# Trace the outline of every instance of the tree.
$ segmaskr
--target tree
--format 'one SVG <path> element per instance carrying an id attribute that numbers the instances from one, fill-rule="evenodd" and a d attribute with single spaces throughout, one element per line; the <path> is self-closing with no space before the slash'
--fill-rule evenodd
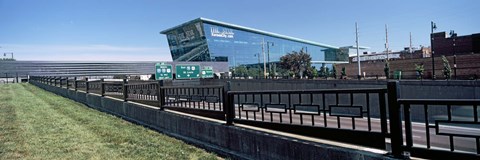
<path id="1" fill-rule="evenodd" d="M 417 73 L 417 79 L 423 79 L 424 65 L 422 64 L 415 64 L 415 69 Z"/>
<path id="2" fill-rule="evenodd" d="M 335 80 L 336 78 L 337 77 L 335 64 L 331 65 L 333 66 L 332 69 L 332 75 L 334 78 Z"/>
<path id="3" fill-rule="evenodd" d="M 280 58 L 280 68 L 282 68 L 288 71 L 294 72 L 294 76 L 301 77 L 303 77 L 306 71 L 307 73 L 311 71 L 312 70 L 311 61 L 311 56 L 302 49 L 299 52 L 293 51 L 290 53 L 288 53 Z"/>
<path id="4" fill-rule="evenodd" d="M 235 66 L 234 71 L 235 77 L 242 77 L 247 76 L 248 72 L 247 68 L 243 65 L 241 65 L 236 67 Z"/>
<path id="5" fill-rule="evenodd" d="M 322 66 L 319 71 L 319 76 L 323 77 L 327 77 L 328 75 L 327 71 L 327 67 L 326 66 Z"/>
<path id="6" fill-rule="evenodd" d="M 346 70 L 345 66 L 343 67 L 342 68 L 341 75 L 341 79 L 342 79 L 346 78 L 347 74 L 346 76 Z"/>
<path id="7" fill-rule="evenodd" d="M 319 75 L 318 76 L 318 71 L 313 67 L 308 68 L 305 72 L 304 70 L 304 75 L 311 79 L 314 78 L 318 77 Z"/>
<path id="8" fill-rule="evenodd" d="M 389 79 L 390 75 L 389 77 L 390 73 L 390 69 L 389 62 L 388 60 L 385 60 L 385 65 L 384 70 L 386 78 L 387 79 Z"/>
<path id="9" fill-rule="evenodd" d="M 451 77 L 451 67 L 450 67 L 448 59 L 443 55 L 442 54 L 443 68 L 443 73 L 445 77 L 445 79 L 450 79 Z"/>

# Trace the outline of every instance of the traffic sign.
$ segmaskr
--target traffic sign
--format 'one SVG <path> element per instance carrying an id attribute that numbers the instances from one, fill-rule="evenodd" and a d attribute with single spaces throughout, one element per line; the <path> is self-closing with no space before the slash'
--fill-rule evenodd
<path id="1" fill-rule="evenodd" d="M 170 79 L 174 78 L 173 77 L 172 73 L 173 75 L 172 65 L 163 63 L 157 63 L 155 66 L 155 79 L 157 80 Z"/>
<path id="2" fill-rule="evenodd" d="M 176 66 L 176 78 L 179 79 L 193 79 L 200 78 L 200 66 L 198 65 L 191 65 L 179 64 L 177 65 Z"/>
<path id="3" fill-rule="evenodd" d="M 213 68 L 209 66 L 205 66 L 203 70 L 202 71 L 202 78 L 214 78 L 214 75 Z"/>

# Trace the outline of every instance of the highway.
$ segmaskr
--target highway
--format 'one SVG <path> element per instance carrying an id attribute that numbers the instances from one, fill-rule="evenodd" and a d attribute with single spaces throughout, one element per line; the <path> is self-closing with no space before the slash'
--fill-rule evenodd
<path id="1" fill-rule="evenodd" d="M 338 128 L 338 120 L 336 116 L 329 116 L 327 112 L 327 126 L 324 125 L 324 116 L 322 112 L 320 115 L 305 115 L 301 116 L 298 114 L 294 114 L 293 110 L 287 110 L 287 113 L 274 113 L 264 112 L 263 117 L 263 121 L 268 122 L 283 123 L 288 124 L 303 125 L 323 127 L 334 128 Z M 425 123 L 420 123 L 412 122 L 412 132 L 413 146 L 416 147 L 427 148 L 427 135 L 425 127 Z M 436 134 L 435 128 L 429 128 L 430 142 L 430 147 L 436 149 L 450 150 L 450 141 L 449 136 L 441 135 Z M 340 117 L 340 128 L 345 129 L 351 129 L 355 130 L 368 131 L 368 118 L 365 117 L 361 118 L 354 118 L 355 129 L 353 127 L 352 118 Z M 463 137 L 454 137 L 453 140 L 455 151 L 463 151 L 476 153 L 476 142 L 475 138 Z M 440 129 L 442 133 L 449 133 L 473 135 L 480 135 L 480 128 L 474 128 L 453 126 L 441 125 Z M 251 111 L 248 112 L 248 119 L 247 118 L 247 112 L 243 111 L 239 114 L 238 106 L 236 108 L 236 117 L 237 119 L 251 120 L 262 121 L 262 112 L 263 108 L 258 109 L 261 111 L 255 113 Z M 370 118 L 371 132 L 381 132 L 380 119 L 376 118 Z M 405 133 L 405 127 L 403 122 L 403 130 Z M 389 143 L 390 141 L 387 137 L 386 141 Z M 290 111 L 292 114 L 290 122 Z M 431 121 L 430 125 L 435 125 Z M 405 134 L 403 134 L 404 140 L 405 142 Z M 313 123 L 311 122 L 313 117 Z"/>
<path id="2" fill-rule="evenodd" d="M 368 126 L 369 122 L 367 117 L 355 118 L 345 117 L 338 118 L 335 116 L 330 116 L 327 112 L 326 121 L 326 127 L 324 121 L 325 118 L 323 113 L 316 115 L 305 115 L 295 114 L 293 110 L 287 109 L 286 113 L 278 113 L 268 112 L 263 108 L 258 108 L 258 112 L 241 110 L 236 104 L 235 109 L 236 118 L 239 119 L 289 124 L 298 125 L 303 125 L 319 127 L 338 128 L 338 120 L 340 120 L 340 128 L 345 129 L 357 130 L 362 131 L 381 132 L 380 118 L 370 118 L 370 131 Z M 427 132 L 425 128 L 425 123 L 412 122 L 412 138 L 414 147 L 427 148 Z M 437 135 L 435 128 L 429 128 L 430 142 L 430 147 L 434 149 L 450 150 L 450 141 L 449 136 L 443 135 Z M 460 151 L 476 153 L 476 142 L 475 138 L 461 137 L 454 137 L 453 140 L 455 151 Z M 480 136 L 480 125 L 477 125 L 479 128 L 463 127 L 455 126 L 441 125 L 440 129 L 442 133 L 449 133 Z M 174 106 L 185 108 L 209 109 L 210 110 L 222 110 L 222 103 L 210 103 L 209 107 L 206 101 L 204 106 L 203 101 L 202 101 L 200 102 L 175 102 L 171 103 Z M 386 142 L 390 144 L 390 139 L 386 137 Z M 431 126 L 435 125 L 433 121 L 429 123 Z M 403 131 L 405 132 L 405 128 L 404 123 L 403 124 Z M 277 109 L 273 111 L 285 111 Z M 171 102 L 176 100 L 173 99 L 169 99 Z M 405 133 L 403 134 L 405 144 Z M 353 123 L 355 124 L 353 128 Z"/>

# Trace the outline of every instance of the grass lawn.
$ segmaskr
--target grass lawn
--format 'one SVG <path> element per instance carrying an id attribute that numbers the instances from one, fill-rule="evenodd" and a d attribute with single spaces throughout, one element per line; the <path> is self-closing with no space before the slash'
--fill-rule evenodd
<path id="1" fill-rule="evenodd" d="M 121 119 L 89 108 L 81 104 L 46 91 L 29 84 L 7 84 L 0 86 L 0 159 L 220 159 L 217 156 L 173 138 L 125 121 Z"/>

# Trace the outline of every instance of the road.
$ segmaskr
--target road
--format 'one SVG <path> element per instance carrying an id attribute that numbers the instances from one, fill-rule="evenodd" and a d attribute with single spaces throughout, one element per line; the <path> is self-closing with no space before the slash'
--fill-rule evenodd
<path id="1" fill-rule="evenodd" d="M 324 119 L 325 119 L 323 112 L 319 115 L 302 115 L 296 114 L 291 110 L 287 110 L 287 113 L 269 113 L 260 108 L 258 112 L 248 111 L 248 119 L 247 118 L 247 112 L 241 110 L 240 115 L 239 112 L 238 107 L 236 107 L 236 118 L 239 119 L 261 121 L 291 124 L 334 128 L 338 128 L 338 120 L 340 120 L 340 128 L 345 129 L 349 129 L 365 131 L 369 131 L 368 124 L 368 118 L 365 117 L 361 118 L 351 118 L 331 116 L 327 115 L 326 120 L 327 122 L 325 127 Z M 427 146 L 427 135 L 425 127 L 425 123 L 420 123 L 412 122 L 412 132 L 413 146 L 417 147 L 426 148 Z M 431 148 L 439 149 L 450 150 L 450 141 L 449 136 L 441 135 L 436 134 L 435 128 L 429 128 L 430 142 Z M 476 153 L 476 142 L 475 138 L 454 137 L 453 140 L 455 151 L 463 151 Z M 442 125 L 441 132 L 448 133 L 475 135 L 480 135 L 480 128 L 475 128 L 452 126 Z M 370 131 L 375 132 L 381 132 L 380 119 L 376 118 L 370 118 Z M 404 127 L 402 131 L 406 131 Z M 388 138 L 386 142 L 390 142 Z M 353 122 L 355 127 L 353 129 Z M 434 125 L 432 122 L 430 125 Z M 290 116 L 290 111 L 291 113 L 291 119 Z M 405 141 L 405 133 L 404 136 Z"/>

